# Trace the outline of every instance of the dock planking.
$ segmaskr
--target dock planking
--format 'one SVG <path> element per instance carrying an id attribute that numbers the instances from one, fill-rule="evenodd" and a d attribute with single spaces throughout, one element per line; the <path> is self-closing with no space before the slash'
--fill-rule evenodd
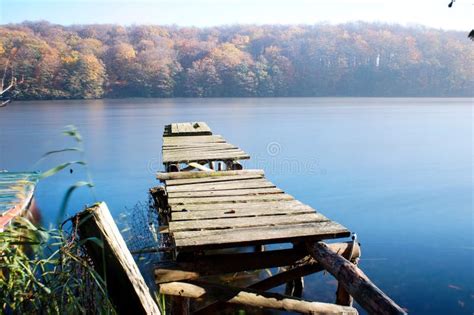
<path id="1" fill-rule="evenodd" d="M 165 127 L 162 151 L 164 165 L 169 164 L 186 163 L 202 161 L 237 161 L 251 158 L 248 154 L 236 146 L 229 143 L 220 135 L 213 135 L 208 125 L 204 122 L 188 123 L 174 123 Z"/>
<path id="2" fill-rule="evenodd" d="M 311 207 L 302 203 L 279 188 L 265 177 L 263 170 L 239 170 L 217 171 L 208 171 L 159 173 L 157 177 L 165 184 L 166 202 L 170 210 L 170 217 L 168 231 L 173 238 L 177 251 L 219 248 L 234 246 L 245 246 L 249 244 L 265 244 L 283 241 L 288 242 L 310 239 L 318 240 L 331 238 L 346 237 L 351 233 L 340 224 L 330 220 Z M 207 124 L 199 122 L 197 128 L 195 123 L 179 123 L 166 125 L 163 140 L 163 163 L 187 163 L 206 160 L 233 160 L 249 157 L 244 151 L 229 143 L 221 135 L 213 135 Z"/>
<path id="3" fill-rule="evenodd" d="M 339 309 L 340 305 L 352 306 L 352 297 L 371 314 L 406 314 L 406 312 L 375 286 L 356 265 L 360 256 L 360 248 L 354 235 L 350 243 L 332 243 L 333 249 L 320 241 L 350 236 L 349 230 L 340 224 L 326 217 L 311 207 L 297 200 L 266 179 L 263 170 L 242 170 L 242 166 L 234 160 L 242 155 L 240 149 L 226 142 L 221 136 L 203 135 L 196 132 L 195 136 L 189 136 L 192 123 L 184 124 L 170 124 L 165 129 L 163 149 L 164 164 L 168 172 L 158 173 L 157 177 L 165 186 L 151 191 L 155 204 L 166 226 L 162 231 L 170 236 L 174 252 L 173 257 L 177 263 L 174 267 L 159 266 L 155 271 L 156 282 L 160 287 L 160 292 L 173 296 L 176 310 L 186 313 L 189 309 L 189 302 L 186 297 L 201 298 L 207 295 L 205 306 L 197 309 L 199 313 L 214 313 L 218 308 L 218 302 L 232 302 L 228 293 L 218 297 L 228 287 L 220 287 L 215 292 L 202 285 L 208 283 L 207 275 L 215 275 L 273 267 L 285 267 L 283 271 L 247 287 L 260 290 L 254 294 L 260 298 L 258 304 L 251 294 L 240 303 L 247 305 L 297 311 L 302 313 L 331 314 L 357 313 L 356 309 L 349 307 L 343 310 Z M 261 300 L 263 292 L 286 283 L 285 291 L 295 297 L 301 297 L 303 288 L 303 276 L 327 269 L 338 281 L 335 304 L 313 305 L 310 309 L 304 301 L 293 299 L 285 306 L 274 304 L 275 300 Z M 264 245 L 275 243 L 293 243 L 292 252 L 300 251 L 309 255 L 297 262 L 294 257 L 289 262 L 288 255 L 283 255 L 277 250 L 266 251 Z M 255 245 L 255 252 L 232 254 L 232 248 Z M 219 263 L 210 250 L 231 249 L 231 253 L 219 254 L 224 259 Z M 217 164 L 218 171 L 214 170 L 215 164 L 210 162 L 219 160 L 225 161 L 226 171 L 221 170 L 221 164 Z M 200 279 L 199 286 L 178 282 L 184 280 Z M 178 164 L 170 163 L 189 163 L 181 172 Z M 244 294 L 243 289 L 239 289 L 231 296 Z M 246 255 L 248 259 L 244 260 L 235 255 Z M 234 159 L 223 156 L 233 153 Z"/>
<path id="4" fill-rule="evenodd" d="M 245 174 L 239 175 L 234 173 L 228 176 L 172 179 L 164 181 L 167 192 L 168 202 L 171 212 L 171 219 L 169 223 L 169 231 L 173 238 L 177 251 L 183 251 L 201 249 L 222 248 L 232 246 L 245 246 L 251 244 L 269 244 L 283 241 L 287 242 L 311 239 L 315 240 L 343 237 L 350 235 L 348 230 L 341 225 L 328 219 L 311 207 L 296 200 L 265 178 L 262 171 L 254 175 Z"/>

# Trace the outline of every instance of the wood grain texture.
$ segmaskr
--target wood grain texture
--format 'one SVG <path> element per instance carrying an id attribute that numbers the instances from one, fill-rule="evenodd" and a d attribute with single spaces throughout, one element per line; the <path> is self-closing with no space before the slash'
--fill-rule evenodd
<path id="1" fill-rule="evenodd" d="M 132 256 L 105 203 L 99 203 L 78 214 L 79 219 L 78 230 L 81 239 L 85 240 L 96 238 L 103 241 L 103 246 L 99 246 L 96 242 L 86 240 L 85 245 L 89 255 L 93 261 L 96 270 L 106 282 L 109 296 L 120 314 L 154 314 L 159 315 L 160 312 Z"/>
<path id="2" fill-rule="evenodd" d="M 291 200 L 295 199 L 290 195 L 282 193 L 278 194 L 253 195 L 245 196 L 234 196 L 212 197 L 207 197 L 185 198 L 169 198 L 169 204 L 172 208 L 175 205 L 182 205 L 184 206 L 194 204 L 201 204 L 224 203 L 247 203 L 264 201 L 287 200 Z"/>
<path id="3" fill-rule="evenodd" d="M 240 189 L 224 190 L 210 190 L 204 191 L 182 192 L 168 192 L 168 196 L 170 200 L 174 198 L 195 198 L 206 197 L 229 196 L 250 196 L 254 195 L 277 194 L 284 194 L 283 190 L 275 187 L 268 188 L 254 188 L 248 189 L 244 188 Z"/>
<path id="4" fill-rule="evenodd" d="M 363 272 L 363 271 L 343 257 L 330 250 L 327 245 L 321 242 L 307 242 L 306 247 L 311 256 L 316 260 L 340 282 L 351 296 L 370 314 L 406 314 L 406 312 L 376 286 L 371 281 Z"/>
<path id="5" fill-rule="evenodd" d="M 188 250 L 192 248 L 217 248 L 237 246 L 242 246 L 258 244 L 265 244 L 283 242 L 291 242 L 297 240 L 319 240 L 335 238 L 346 237 L 350 235 L 349 231 L 338 223 L 330 221 L 310 223 L 285 225 L 277 226 L 262 226 L 250 228 L 237 228 L 217 230 L 185 231 L 172 233 L 176 246 L 178 250 Z"/>
<path id="6" fill-rule="evenodd" d="M 265 179 L 261 178 L 257 179 L 251 180 L 233 181 L 222 182 L 208 183 L 198 183 L 185 185 L 171 186 L 167 186 L 167 191 L 169 194 L 177 192 L 187 192 L 210 191 L 218 190 L 220 191 L 224 190 L 245 189 L 265 188 L 269 188 L 276 187 L 274 184 Z"/>
<path id="7" fill-rule="evenodd" d="M 220 181 L 224 181 L 240 179 L 257 178 L 262 178 L 264 174 L 263 170 L 248 169 L 246 170 L 236 170 L 209 172 L 170 172 L 172 173 L 161 172 L 157 174 L 157 179 L 164 181 L 166 181 L 166 185 L 171 185 L 188 184 L 204 182 Z"/>
<path id="8" fill-rule="evenodd" d="M 243 289 L 221 285 L 198 282 L 200 283 L 174 282 L 159 284 L 159 290 L 161 294 L 172 295 L 193 298 L 202 298 L 211 297 L 219 301 L 224 301 L 228 303 L 275 309 L 308 314 L 342 314 L 346 315 L 359 314 L 355 308 L 326 303 L 306 301 L 273 293 L 253 291 L 252 289 Z"/>
<path id="9" fill-rule="evenodd" d="M 257 217 L 234 218 L 214 219 L 204 219 L 196 221 L 173 221 L 169 223 L 169 230 L 173 233 L 180 231 L 218 230 L 235 228 L 275 226 L 288 225 L 302 223 L 310 223 L 328 221 L 326 217 L 318 213 L 305 213 L 301 214 L 293 213 L 288 215 L 277 215 Z"/>

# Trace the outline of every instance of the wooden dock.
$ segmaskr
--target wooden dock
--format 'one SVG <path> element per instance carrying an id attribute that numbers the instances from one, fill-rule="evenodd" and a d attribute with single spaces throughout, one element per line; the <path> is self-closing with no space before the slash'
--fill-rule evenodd
<path id="1" fill-rule="evenodd" d="M 321 243 L 325 240 L 348 237 L 352 234 L 347 228 L 323 215 L 310 206 L 302 203 L 279 188 L 265 177 L 263 170 L 244 170 L 238 160 L 248 159 L 249 155 L 239 148 L 229 143 L 220 135 L 214 135 L 206 123 L 177 123 L 166 126 L 163 139 L 163 161 L 166 171 L 156 176 L 165 185 L 151 190 L 163 225 L 161 230 L 168 234 L 173 245 L 173 261 L 157 267 L 155 275 L 161 293 L 176 296 L 173 300 L 176 312 L 215 312 L 218 303 L 232 303 L 318 314 L 357 314 L 356 309 L 352 308 L 352 296 L 370 313 L 391 314 L 406 313 L 373 284 L 356 265 L 360 255 L 359 243 L 355 240 L 330 244 Z M 303 288 L 303 277 L 327 269 L 339 282 L 335 304 L 304 301 L 300 299 Z M 202 277 L 245 271 L 264 269 L 283 266 L 285 271 L 244 288 L 229 287 L 216 283 L 209 283 Z M 221 254 L 217 254 L 212 250 L 223 249 L 248 248 L 249 244 L 255 247 L 255 251 Z M 289 296 L 277 295 L 264 292 L 285 283 Z M 288 249 L 264 251 L 267 244 L 291 244 Z M 189 304 L 188 298 L 206 298 L 206 303 L 198 308 Z"/>
<path id="2" fill-rule="evenodd" d="M 35 189 L 38 179 L 38 174 L 33 172 L 4 172 L 0 172 L 0 232 L 17 217 L 26 213 L 33 199 Z"/>

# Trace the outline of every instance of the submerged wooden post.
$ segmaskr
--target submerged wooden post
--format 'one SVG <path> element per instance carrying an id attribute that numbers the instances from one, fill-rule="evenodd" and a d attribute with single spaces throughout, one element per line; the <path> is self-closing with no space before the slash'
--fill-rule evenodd
<path id="1" fill-rule="evenodd" d="M 370 314 L 406 314 L 406 312 L 378 288 L 371 281 L 363 272 L 363 271 L 340 255 L 335 253 L 325 244 L 321 242 L 307 242 L 307 250 L 313 258 L 323 265 L 326 270 L 331 273 L 355 300 Z"/>
<path id="2" fill-rule="evenodd" d="M 93 261 L 94 267 L 99 275 L 103 278 L 107 286 L 107 292 L 111 300 L 119 314 L 147 314 L 160 315 L 160 312 L 140 272 L 105 203 L 99 203 L 89 208 L 78 214 L 78 222 L 77 227 L 80 238 L 84 241 L 87 252 Z M 103 244 L 99 244 L 97 240 L 101 240 Z"/>

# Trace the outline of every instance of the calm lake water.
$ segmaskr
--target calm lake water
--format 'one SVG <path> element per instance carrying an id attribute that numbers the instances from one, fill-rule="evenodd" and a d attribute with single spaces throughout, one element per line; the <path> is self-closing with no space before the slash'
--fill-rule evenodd
<path id="1" fill-rule="evenodd" d="M 80 159 L 76 153 L 63 154 L 34 165 L 45 152 L 75 145 L 61 133 L 65 125 L 74 124 L 79 128 L 85 143 L 85 153 L 96 187 L 97 199 L 105 200 L 115 215 L 139 201 L 147 200 L 147 189 L 157 184 L 153 174 L 161 168 L 161 137 L 164 124 L 182 121 L 207 121 L 212 129 L 249 153 L 253 159 L 245 162 L 246 168 L 264 168 L 268 177 L 286 191 L 357 233 L 362 246 L 361 267 L 378 286 L 413 314 L 473 314 L 474 310 L 473 147 L 473 99 L 404 98 L 400 99 L 372 98 L 284 98 L 238 99 L 147 99 L 66 101 L 16 102 L 0 110 L 0 169 L 15 170 L 45 170 L 64 161 Z M 74 167 L 74 173 L 65 172 L 41 182 L 37 192 L 37 200 L 45 223 L 54 222 L 63 194 L 70 184 L 86 177 L 79 167 Z M 306 279 L 305 298 L 333 302 L 335 283 L 329 275 Z M 75 193 L 69 207 L 69 215 L 95 200 L 87 189 Z"/>

